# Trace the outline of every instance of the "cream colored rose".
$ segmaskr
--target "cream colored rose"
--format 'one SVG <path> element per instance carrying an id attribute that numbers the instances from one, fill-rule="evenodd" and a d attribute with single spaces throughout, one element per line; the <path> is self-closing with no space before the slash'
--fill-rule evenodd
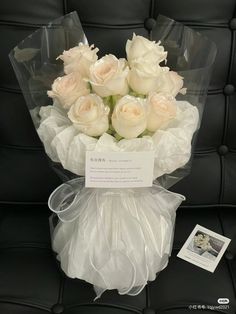
<path id="1" fill-rule="evenodd" d="M 57 58 L 57 59 L 61 59 L 64 63 L 64 72 L 67 74 L 74 72 L 79 72 L 79 74 L 83 77 L 88 77 L 89 73 L 89 70 L 90 66 L 96 62 L 98 58 L 97 53 L 99 50 L 98 48 L 94 48 L 94 45 L 88 46 L 90 45 L 80 43 L 79 45 L 68 50 L 63 52 L 64 53 Z"/>
<path id="2" fill-rule="evenodd" d="M 147 114 L 145 104 L 145 100 L 128 95 L 121 98 L 117 103 L 114 109 L 112 116 L 112 125 L 116 132 L 122 137 L 129 139 L 135 138 L 141 134 L 146 128 L 147 122 Z"/>
<path id="3" fill-rule="evenodd" d="M 90 90 L 89 89 L 88 83 L 83 80 L 81 76 L 77 73 L 71 73 L 62 77 L 58 77 L 53 83 L 52 86 L 52 90 L 51 90 L 47 92 L 48 96 L 58 101 L 63 108 L 68 109 L 69 109 L 74 102 L 81 96 L 83 96 L 89 94 Z"/>
<path id="4" fill-rule="evenodd" d="M 165 71 L 167 72 L 163 72 L 161 77 L 160 78 L 158 86 L 156 90 L 156 91 L 170 94 L 174 97 L 179 93 L 185 94 L 187 89 L 183 88 L 183 77 L 182 77 L 175 72 L 173 71 Z"/>
<path id="5" fill-rule="evenodd" d="M 105 106 L 102 99 L 98 96 L 94 94 L 90 94 L 79 98 L 70 109 L 68 113 L 68 117 L 73 123 L 76 128 L 81 132 L 89 136 L 100 136 L 108 130 L 109 126 L 108 116 L 109 112 L 109 107 Z"/>
<path id="6" fill-rule="evenodd" d="M 145 62 L 137 64 L 129 70 L 128 81 L 129 85 L 136 93 L 145 95 L 149 93 L 156 90 L 159 83 L 159 81 L 161 74 L 163 70 L 160 66 L 153 66 Z"/>
<path id="7" fill-rule="evenodd" d="M 164 47 L 160 45 L 160 42 L 156 43 L 155 41 L 151 41 L 147 39 L 142 36 L 136 36 L 134 33 L 133 36 L 132 40 L 127 40 L 126 47 L 126 52 L 128 61 L 130 66 L 135 66 L 136 63 L 141 63 L 143 62 L 155 65 L 157 65 L 162 61 L 166 60 L 167 54 L 166 50 L 164 52 Z"/>
<path id="8" fill-rule="evenodd" d="M 147 118 L 147 129 L 152 132 L 154 132 L 160 128 L 163 127 L 167 126 L 167 125 L 170 121 L 176 117 L 177 108 L 175 98 L 170 95 L 164 94 L 160 94 L 153 92 L 155 93 L 150 93 L 148 98 L 147 101 L 147 109 L 148 113 Z"/>
<path id="9" fill-rule="evenodd" d="M 93 91 L 102 97 L 106 97 L 112 95 L 124 95 L 128 93 L 128 89 L 127 76 L 129 70 L 125 59 L 117 59 L 114 55 L 110 54 L 105 56 L 100 59 L 90 67 L 90 71 L 89 80 L 92 86 Z"/>

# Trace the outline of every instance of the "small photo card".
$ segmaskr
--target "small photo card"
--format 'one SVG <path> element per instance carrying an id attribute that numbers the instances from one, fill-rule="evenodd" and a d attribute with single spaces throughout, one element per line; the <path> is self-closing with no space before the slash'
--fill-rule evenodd
<path id="1" fill-rule="evenodd" d="M 230 239 L 201 226 L 197 224 L 194 229 L 177 255 L 180 258 L 186 261 L 204 269 L 213 273 L 227 248 L 231 240 Z"/>
<path id="2" fill-rule="evenodd" d="M 144 152 L 97 152 L 89 151 L 86 153 L 85 184 L 86 187 L 95 188 L 124 188 L 147 187 L 152 186 L 153 180 L 154 156 L 154 151 Z"/>

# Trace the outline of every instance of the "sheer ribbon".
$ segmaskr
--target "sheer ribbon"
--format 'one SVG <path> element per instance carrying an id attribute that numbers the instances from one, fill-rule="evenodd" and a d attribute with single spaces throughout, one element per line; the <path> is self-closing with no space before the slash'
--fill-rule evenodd
<path id="1" fill-rule="evenodd" d="M 98 298 L 106 289 L 117 289 L 120 294 L 136 295 L 143 289 L 149 280 L 154 280 L 157 273 L 166 267 L 172 246 L 176 210 L 181 203 L 185 199 L 182 195 L 171 192 L 158 185 L 154 185 L 150 188 L 120 189 L 95 189 L 84 187 L 84 178 L 77 178 L 61 185 L 52 193 L 49 199 L 49 207 L 54 214 L 51 221 L 53 249 L 58 253 L 57 257 L 61 263 L 61 267 L 68 276 L 85 280 L 94 285 L 95 290 Z M 54 229 L 53 222 L 56 214 L 59 221 Z"/>

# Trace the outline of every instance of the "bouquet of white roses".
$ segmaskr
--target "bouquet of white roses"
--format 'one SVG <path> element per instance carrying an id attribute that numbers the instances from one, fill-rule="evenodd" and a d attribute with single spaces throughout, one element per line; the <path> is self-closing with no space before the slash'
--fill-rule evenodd
<path id="1" fill-rule="evenodd" d="M 38 133 L 45 147 L 47 153 L 53 161 L 61 163 L 64 168 L 78 175 L 85 175 L 85 151 L 122 151 L 154 151 L 155 158 L 153 179 L 157 178 L 166 173 L 170 173 L 187 163 L 191 154 L 191 145 L 192 137 L 198 126 L 198 109 L 185 101 L 176 101 L 175 97 L 179 92 L 184 93 L 183 78 L 165 66 L 160 66 L 161 61 L 166 61 L 167 53 L 160 44 L 140 36 L 133 35 L 133 39 L 126 42 L 127 59 L 119 59 L 110 54 L 98 59 L 97 53 L 98 49 L 83 43 L 64 52 L 57 58 L 63 60 L 65 75 L 56 78 L 52 85 L 52 90 L 48 91 L 48 96 L 54 99 L 53 106 L 41 106 L 39 113 L 41 118 Z"/>
<path id="2" fill-rule="evenodd" d="M 38 31 L 26 41 L 13 50 L 10 56 L 23 91 L 38 133 L 47 154 L 53 162 L 62 165 L 64 174 L 68 171 L 78 176 L 57 188 L 49 198 L 49 206 L 59 219 L 55 225 L 51 220 L 52 232 L 52 245 L 64 271 L 70 277 L 83 279 L 93 284 L 98 297 L 107 289 L 117 289 L 120 294 L 134 295 L 140 292 L 149 280 L 154 280 L 157 273 L 166 267 L 171 250 L 176 209 L 184 199 L 183 196 L 169 191 L 164 188 L 183 176 L 178 173 L 179 169 L 185 169 L 191 157 L 193 136 L 199 125 L 199 117 L 206 93 L 210 70 L 214 57 L 215 49 L 209 41 L 187 28 L 180 33 L 193 36 L 190 44 L 184 46 L 184 54 L 181 54 L 169 31 L 166 39 L 165 30 L 169 27 L 177 29 L 171 20 L 161 18 L 152 35 L 170 47 L 168 54 L 161 42 L 134 35 L 126 44 L 126 59 L 110 54 L 98 58 L 98 48 L 88 45 L 76 14 L 71 14 L 47 26 L 52 32 L 53 43 L 57 34 L 61 47 L 48 49 L 49 38 L 46 42 L 47 52 L 53 50 L 51 57 L 47 55 L 45 63 L 43 35 L 45 30 Z M 84 181 L 88 153 L 137 153 L 150 152 L 153 156 L 153 168 L 151 181 L 157 180 L 153 186 L 140 187 L 129 185 L 129 188 L 85 188 Z M 205 59 L 196 68 L 195 43 L 211 56 L 212 60 Z M 175 68 L 182 70 L 180 75 L 169 67 L 169 53 Z M 46 93 L 53 100 L 53 104 L 47 105 Z M 68 49 L 63 49 L 68 43 L 68 34 L 71 35 Z M 67 35 L 63 45 L 63 31 Z M 175 98 L 182 94 L 182 99 Z"/>

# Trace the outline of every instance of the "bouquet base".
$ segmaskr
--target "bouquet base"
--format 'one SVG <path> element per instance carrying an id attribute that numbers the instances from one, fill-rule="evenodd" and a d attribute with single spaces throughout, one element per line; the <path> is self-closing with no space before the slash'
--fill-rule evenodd
<path id="1" fill-rule="evenodd" d="M 171 192 L 157 185 L 150 188 L 120 189 L 98 189 L 85 188 L 83 178 L 77 178 L 59 186 L 52 194 L 49 199 L 49 208 L 59 217 L 59 222 L 54 227 L 51 220 L 52 245 L 63 270 L 69 277 L 82 279 L 93 284 L 98 298 L 107 289 L 117 289 L 120 294 L 138 295 L 148 282 L 154 280 L 157 273 L 164 269 L 168 263 L 168 259 L 171 252 L 176 210 L 181 203 L 185 199 L 182 195 Z"/>

